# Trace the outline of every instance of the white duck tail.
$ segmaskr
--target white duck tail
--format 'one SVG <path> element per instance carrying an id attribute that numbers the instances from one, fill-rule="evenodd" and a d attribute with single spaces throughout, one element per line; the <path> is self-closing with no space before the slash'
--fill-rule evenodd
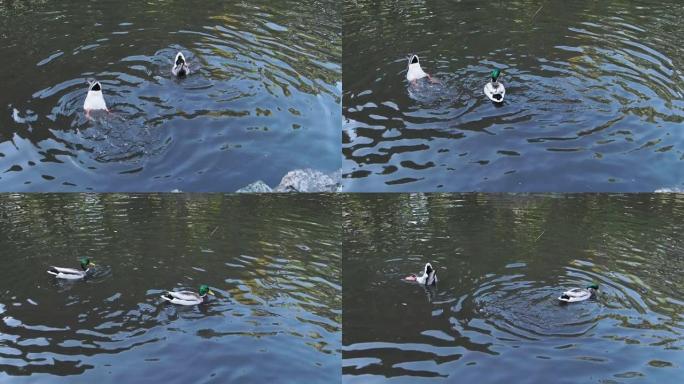
<path id="1" fill-rule="evenodd" d="M 103 96 L 101 83 L 99 81 L 95 81 L 90 83 L 88 92 L 83 106 L 84 110 L 88 111 L 101 110 L 108 110 Z"/>
<path id="2" fill-rule="evenodd" d="M 423 78 L 428 77 L 428 74 L 423 71 L 421 66 L 417 55 L 411 55 L 409 59 L 408 69 L 406 77 L 409 82 L 412 82 Z"/>
<path id="3" fill-rule="evenodd" d="M 182 52 L 178 52 L 175 58 L 172 70 L 173 75 L 180 77 L 187 76 L 190 72 L 189 67 L 185 58 Z"/>
<path id="4" fill-rule="evenodd" d="M 430 263 L 426 263 L 424 270 L 422 275 L 416 278 L 416 280 L 419 284 L 430 285 L 435 285 L 437 282 L 437 277 L 436 272 Z"/>

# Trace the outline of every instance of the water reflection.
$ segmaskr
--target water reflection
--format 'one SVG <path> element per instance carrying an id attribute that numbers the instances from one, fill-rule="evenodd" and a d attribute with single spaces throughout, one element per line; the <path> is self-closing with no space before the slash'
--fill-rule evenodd
<path id="1" fill-rule="evenodd" d="M 639 191 L 681 187 L 684 179 L 681 125 L 684 120 L 684 81 L 679 71 L 684 59 L 675 42 L 682 37 L 677 1 L 593 2 L 546 1 L 535 18 L 540 1 L 520 0 L 485 4 L 468 1 L 453 3 L 403 1 L 383 2 L 358 1 L 346 3 L 343 15 L 345 22 L 344 61 L 343 140 L 345 187 L 348 191 Z M 406 54 L 417 53 L 426 72 L 440 79 L 441 85 L 423 82 L 412 88 L 406 80 Z M 482 93 L 492 68 L 501 68 L 507 91 L 504 105 L 493 104 Z"/>
<path id="2" fill-rule="evenodd" d="M 684 200 L 680 195 L 405 195 L 347 196 L 345 200 L 343 279 L 344 288 L 343 382 L 414 382 L 433 377 L 490 383 L 505 380 L 520 382 L 618 382 L 629 377 L 638 377 L 647 382 L 670 382 L 681 377 L 683 339 L 680 332 L 684 302 L 681 290 L 684 246 L 680 238 Z M 429 260 L 438 272 L 439 284 L 431 290 L 402 281 L 403 277 L 420 269 Z M 568 305 L 559 305 L 558 296 L 571 287 L 585 287 L 593 282 L 600 286 L 597 298 Z"/>
<path id="3" fill-rule="evenodd" d="M 4 91 L 0 97 L 0 176 L 1 190 L 62 191 L 175 191 L 233 191 L 259 179 L 274 185 L 291 169 L 313 167 L 325 173 L 339 169 L 340 96 L 341 92 L 341 30 L 338 4 L 328 1 L 261 1 L 248 3 L 233 1 L 208 4 L 149 2 L 121 6 L 119 2 L 11 2 L 0 5 L 2 41 L 0 51 L 4 57 L 11 57 L 0 77 Z M 88 120 L 82 110 L 88 79 L 99 79 L 111 114 L 98 114 L 94 120 Z M 179 80 L 171 74 L 171 65 L 178 50 L 184 53 L 194 70 L 190 76 Z"/>
<path id="4" fill-rule="evenodd" d="M 155 381 L 210 382 L 327 382 L 339 380 L 341 323 L 340 244 L 339 220 L 334 196 L 270 195 L 263 196 L 111 195 L 0 195 L 0 247 L 4 259 L 0 276 L 0 381 L 23 382 L 72 382 L 76 380 L 107 382 Z M 165 303 L 159 296 L 167 290 L 197 290 L 200 284 L 208 284 L 216 295 L 204 305 L 185 307 Z M 97 264 L 93 274 L 83 281 L 58 281 L 45 272 L 52 265 L 72 267 L 86 254 Z"/>

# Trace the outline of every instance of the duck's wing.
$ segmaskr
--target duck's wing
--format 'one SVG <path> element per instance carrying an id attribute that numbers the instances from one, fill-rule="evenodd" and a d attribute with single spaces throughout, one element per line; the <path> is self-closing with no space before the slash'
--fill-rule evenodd
<path id="1" fill-rule="evenodd" d="M 501 83 L 496 87 L 490 82 L 487 82 L 484 87 L 484 92 L 487 97 L 492 101 L 497 102 L 502 102 L 505 95 L 505 89 Z"/>
<path id="2" fill-rule="evenodd" d="M 202 303 L 203 301 L 202 297 L 192 292 L 183 291 L 185 292 L 168 292 L 162 295 L 162 299 L 171 303 L 179 305 L 189 306 L 198 305 Z"/>
<path id="3" fill-rule="evenodd" d="M 168 294 L 167 295 L 175 299 L 186 301 L 193 301 L 202 300 L 201 296 L 198 294 L 194 292 L 190 291 L 178 291 L 174 292 L 170 291 L 166 293 Z"/>
<path id="4" fill-rule="evenodd" d="M 591 295 L 587 290 L 580 288 L 574 288 L 564 292 L 559 298 L 559 300 L 567 302 L 575 302 L 582 301 L 588 299 Z"/>
<path id="5" fill-rule="evenodd" d="M 71 268 L 66 268 L 51 266 L 48 271 L 48 273 L 53 274 L 60 274 L 60 273 L 68 275 L 82 275 L 83 271 Z"/>
<path id="6" fill-rule="evenodd" d="M 484 91 L 485 95 L 491 99 L 493 92 L 493 88 L 491 84 L 491 82 L 487 82 L 484 87 Z"/>
<path id="7" fill-rule="evenodd" d="M 565 292 L 564 291 L 564 295 L 575 298 L 584 296 L 588 293 L 583 289 L 579 288 L 574 288 Z"/>

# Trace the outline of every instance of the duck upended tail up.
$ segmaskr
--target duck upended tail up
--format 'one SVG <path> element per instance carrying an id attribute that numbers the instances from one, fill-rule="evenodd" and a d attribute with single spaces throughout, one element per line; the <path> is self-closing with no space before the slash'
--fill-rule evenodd
<path id="1" fill-rule="evenodd" d="M 428 74 L 424 72 L 420 64 L 418 55 L 411 55 L 409 58 L 408 69 L 406 77 L 409 82 L 414 82 L 418 80 L 428 76 Z"/>
<path id="2" fill-rule="evenodd" d="M 97 81 L 89 82 L 89 88 L 83 106 L 87 116 L 92 111 L 103 110 L 108 112 L 108 109 L 104 99 L 101 82 Z"/>
<path id="3" fill-rule="evenodd" d="M 182 77 L 186 76 L 190 73 L 190 69 L 184 56 L 182 52 L 178 52 L 175 58 L 174 63 L 172 67 L 172 74 L 177 77 Z"/>
<path id="4" fill-rule="evenodd" d="M 425 264 L 422 275 L 418 276 L 414 274 L 412 274 L 404 278 L 404 280 L 409 281 L 414 281 L 422 285 L 431 286 L 436 285 L 437 281 L 436 271 L 429 262 Z"/>

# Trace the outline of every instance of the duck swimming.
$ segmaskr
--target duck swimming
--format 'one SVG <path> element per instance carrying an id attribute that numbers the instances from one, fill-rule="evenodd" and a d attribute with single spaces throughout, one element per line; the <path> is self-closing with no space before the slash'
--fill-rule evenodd
<path id="1" fill-rule="evenodd" d="M 87 116 L 92 111 L 97 110 L 101 110 L 108 111 L 105 101 L 103 96 L 101 83 L 98 81 L 89 82 L 89 89 L 83 106 Z"/>
<path id="2" fill-rule="evenodd" d="M 427 79 L 433 83 L 438 81 L 433 79 L 428 73 L 424 72 L 420 64 L 418 55 L 413 54 L 409 58 L 408 70 L 406 77 L 411 84 L 415 84 L 419 80 L 423 78 L 429 78 Z"/>
<path id="3" fill-rule="evenodd" d="M 87 274 L 90 270 L 90 267 L 95 266 L 95 264 L 91 262 L 89 258 L 82 258 L 80 261 L 81 270 L 70 268 L 55 267 L 53 266 L 46 272 L 60 279 L 67 279 L 72 280 L 81 279 L 85 278 Z"/>
<path id="4" fill-rule="evenodd" d="M 562 303 L 572 303 L 577 302 L 584 301 L 595 296 L 599 288 L 597 284 L 592 284 L 584 288 L 574 288 L 564 292 L 558 299 Z"/>
<path id="5" fill-rule="evenodd" d="M 420 284 L 429 286 L 432 285 L 436 285 L 437 279 L 436 272 L 430 263 L 426 263 L 423 272 L 422 276 L 416 276 L 414 273 L 404 278 L 404 280 L 409 281 L 414 281 Z"/>
<path id="6" fill-rule="evenodd" d="M 213 291 L 206 285 L 201 285 L 199 288 L 199 294 L 191 291 L 179 291 L 175 292 L 169 291 L 162 295 L 161 294 L 162 299 L 174 304 L 187 306 L 191 306 L 201 304 L 206 300 L 207 295 L 215 295 Z"/>
<path id="7" fill-rule="evenodd" d="M 487 97 L 492 101 L 496 103 L 502 103 L 504 99 L 505 93 L 505 88 L 502 82 L 498 81 L 498 80 L 502 72 L 498 69 L 494 69 L 491 73 L 491 81 L 487 83 L 484 87 L 484 92 Z"/>
<path id="8" fill-rule="evenodd" d="M 175 58 L 174 63 L 172 69 L 172 73 L 177 77 L 184 77 L 190 73 L 190 69 L 184 56 L 182 52 L 178 52 Z"/>

